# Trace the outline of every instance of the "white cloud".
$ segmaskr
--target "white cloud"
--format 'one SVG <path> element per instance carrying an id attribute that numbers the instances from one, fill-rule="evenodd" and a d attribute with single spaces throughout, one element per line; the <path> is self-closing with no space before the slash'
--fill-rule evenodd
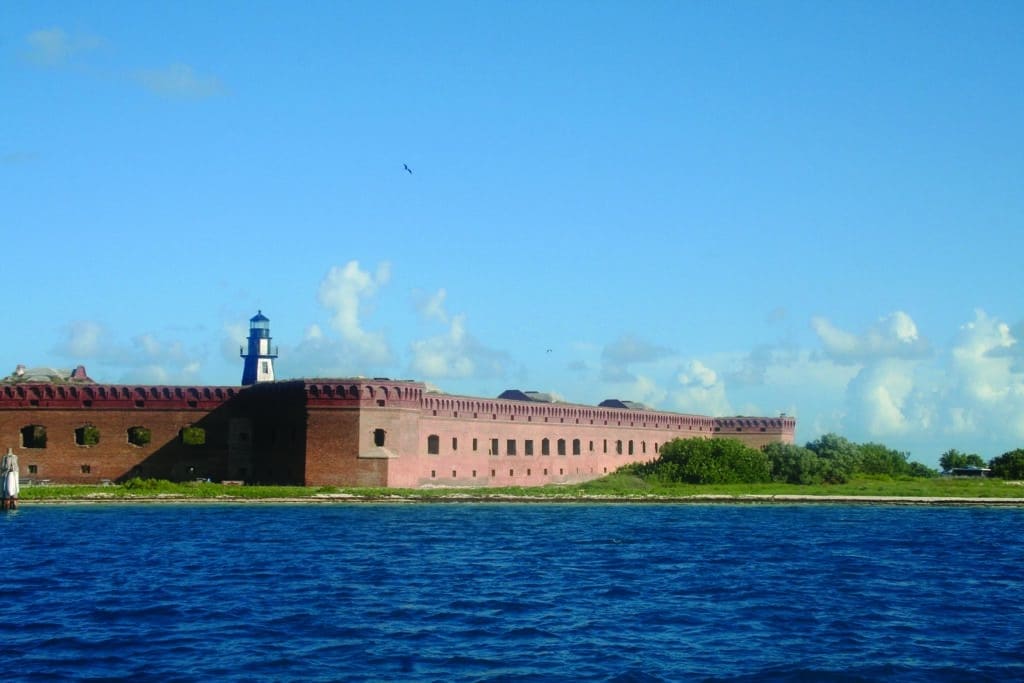
<path id="1" fill-rule="evenodd" d="M 443 287 L 431 295 L 424 295 L 418 292 L 414 294 L 415 302 L 415 306 L 420 316 L 426 320 L 432 320 L 444 323 L 448 323 L 448 316 L 445 310 L 444 305 L 446 297 L 446 290 Z"/>
<path id="2" fill-rule="evenodd" d="M 63 341 L 59 342 L 55 350 L 59 354 L 82 360 L 96 359 L 102 357 L 108 353 L 112 345 L 109 339 L 109 333 L 101 323 L 85 320 L 80 320 L 69 323 L 65 328 L 65 337 Z"/>
<path id="3" fill-rule="evenodd" d="M 630 371 L 629 366 L 633 364 L 640 364 L 653 363 L 671 356 L 671 350 L 646 341 L 634 335 L 623 335 L 603 348 L 601 353 L 602 371 L 602 379 L 609 382 L 632 382 L 636 380 L 636 376 Z"/>
<path id="4" fill-rule="evenodd" d="M 26 48 L 25 55 L 28 60 L 38 65 L 52 67 L 64 65 L 75 55 L 95 48 L 101 45 L 102 41 L 97 37 L 85 34 L 78 34 L 70 35 L 58 26 L 34 31 L 26 37 Z"/>
<path id="5" fill-rule="evenodd" d="M 220 80 L 215 77 L 197 74 L 191 66 L 184 64 L 173 64 L 164 68 L 139 70 L 135 74 L 135 79 L 144 87 L 152 92 L 165 96 L 175 98 L 186 98 L 195 99 L 216 96 L 224 93 L 225 89 Z"/>
<path id="6" fill-rule="evenodd" d="M 320 326 L 314 323 L 307 328 L 305 335 L 305 340 L 316 341 L 323 339 L 325 336 Z"/>
<path id="7" fill-rule="evenodd" d="M 715 371 L 698 360 L 690 360 L 679 372 L 676 377 L 676 385 L 668 392 L 676 408 L 682 412 L 715 415 L 727 415 L 732 413 L 725 386 Z"/>
<path id="8" fill-rule="evenodd" d="M 410 343 L 411 359 L 410 366 L 413 374 L 433 379 L 454 379 L 504 377 L 509 365 L 509 356 L 503 352 L 487 348 L 466 331 L 464 314 L 451 316 L 448 330 L 443 334 L 422 340 L 415 340 Z M 444 322 L 450 319 L 443 306 L 445 294 L 443 289 L 427 300 L 425 305 L 420 307 L 420 312 L 430 318 Z"/>
<path id="9" fill-rule="evenodd" d="M 318 290 L 318 302 L 331 313 L 332 326 L 341 336 L 343 345 L 352 363 L 367 365 L 386 365 L 392 361 L 392 352 L 382 333 L 364 330 L 360 318 L 361 305 L 372 297 L 390 279 L 390 269 L 387 263 L 380 264 L 375 275 L 363 270 L 354 259 L 342 267 L 332 267 L 321 283 Z"/>
<path id="10" fill-rule="evenodd" d="M 89 374 L 99 381 L 113 381 L 127 383 L 190 383 L 202 381 L 201 374 L 203 350 L 187 348 L 182 341 L 174 339 L 162 339 L 153 333 L 141 333 L 126 343 L 119 341 L 101 322 L 80 320 L 68 324 L 64 330 L 64 338 L 56 345 L 54 352 L 70 360 L 71 364 L 83 364 L 92 367 Z"/>
<path id="11" fill-rule="evenodd" d="M 949 372 L 952 383 L 946 412 L 950 417 L 948 428 L 1001 431 L 1008 429 L 1018 437 L 1024 437 L 1024 374 L 1015 365 L 1014 352 L 1018 345 L 1008 324 L 989 316 L 984 310 L 976 310 L 974 320 L 962 325 L 952 350 Z"/>
<path id="12" fill-rule="evenodd" d="M 901 311 L 897 311 L 879 320 L 860 336 L 840 329 L 831 324 L 825 317 L 812 317 L 811 324 L 823 345 L 826 354 L 838 362 L 867 362 L 881 358 L 923 358 L 929 354 L 929 346 L 926 340 L 919 335 L 916 325 L 909 315 Z"/>
<path id="13" fill-rule="evenodd" d="M 849 414 L 848 425 L 862 428 L 872 436 L 884 436 L 904 433 L 911 429 L 920 429 L 925 427 L 914 419 L 909 401 L 914 386 L 913 369 L 909 362 L 895 360 L 885 360 L 863 369 L 848 386 Z"/>

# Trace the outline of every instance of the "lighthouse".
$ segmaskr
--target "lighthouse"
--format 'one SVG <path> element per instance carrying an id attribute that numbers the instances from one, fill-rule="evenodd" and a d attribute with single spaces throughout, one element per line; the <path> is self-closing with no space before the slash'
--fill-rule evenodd
<path id="1" fill-rule="evenodd" d="M 277 357 L 276 349 L 271 350 L 270 341 L 269 319 L 259 311 L 250 320 L 250 333 L 248 339 L 248 349 L 240 349 L 240 355 L 244 360 L 243 374 L 241 382 L 243 386 L 263 382 L 274 381 L 273 359 Z"/>

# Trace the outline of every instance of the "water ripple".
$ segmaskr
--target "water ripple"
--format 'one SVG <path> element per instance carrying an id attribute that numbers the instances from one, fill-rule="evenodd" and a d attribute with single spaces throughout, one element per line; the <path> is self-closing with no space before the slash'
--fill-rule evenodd
<path id="1" fill-rule="evenodd" d="M 667 681 L 975 681 L 1024 679 L 1024 578 L 1024 510 L 864 507 L 440 505 L 436 506 L 25 506 L 6 519 L 8 601 L 1 603 L 10 680 L 183 681 L 493 681 L 582 680 L 648 683 Z"/>

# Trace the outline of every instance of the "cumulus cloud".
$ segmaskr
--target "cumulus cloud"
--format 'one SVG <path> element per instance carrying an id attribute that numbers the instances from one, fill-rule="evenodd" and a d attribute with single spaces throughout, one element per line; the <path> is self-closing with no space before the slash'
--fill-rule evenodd
<path id="1" fill-rule="evenodd" d="M 658 346 L 633 335 L 623 335 L 611 343 L 605 346 L 601 353 L 602 369 L 602 379 L 609 382 L 632 382 L 637 378 L 629 369 L 630 365 L 656 362 L 672 355 L 672 350 Z"/>
<path id="2" fill-rule="evenodd" d="M 911 411 L 910 398 L 915 385 L 912 370 L 905 361 L 886 360 L 863 369 L 848 386 L 848 422 L 852 427 L 864 429 L 871 436 L 885 436 L 905 433 L 911 429 L 925 428 Z"/>
<path id="3" fill-rule="evenodd" d="M 414 292 L 415 307 L 420 316 L 426 320 L 432 320 L 444 323 L 448 323 L 448 316 L 444 306 L 446 295 L 446 290 L 442 288 L 430 295 L 426 295 L 421 292 Z"/>
<path id="4" fill-rule="evenodd" d="M 726 393 L 726 387 L 714 370 L 698 360 L 691 360 L 682 367 L 676 376 L 676 383 L 669 393 L 676 408 L 683 412 L 718 415 L 727 415 L 732 412 Z"/>
<path id="5" fill-rule="evenodd" d="M 417 308 L 422 317 L 448 324 L 448 329 L 442 334 L 426 339 L 412 341 L 410 345 L 411 358 L 410 367 L 413 374 L 433 379 L 455 379 L 501 377 L 505 375 L 511 360 L 506 353 L 486 347 L 466 331 L 465 316 L 461 314 L 450 316 L 444 308 L 445 290 L 441 289 L 436 294 L 422 299 Z"/>
<path id="6" fill-rule="evenodd" d="M 109 332 L 102 324 L 95 321 L 83 320 L 73 321 L 64 327 L 64 337 L 57 345 L 55 351 L 60 355 L 83 360 L 97 359 L 107 354 L 113 345 L 109 338 Z"/>
<path id="7" fill-rule="evenodd" d="M 98 37 L 85 34 L 69 34 L 59 27 L 55 27 L 33 31 L 25 39 L 26 45 L 25 56 L 30 61 L 38 65 L 52 67 L 60 66 L 66 64 L 77 54 L 94 49 L 103 43 Z"/>
<path id="8" fill-rule="evenodd" d="M 173 98 L 192 99 L 206 98 L 222 94 L 226 91 L 219 78 L 198 74 L 190 65 L 177 63 L 158 69 L 143 69 L 134 73 L 135 80 L 148 90 L 160 95 Z"/>
<path id="9" fill-rule="evenodd" d="M 465 332 L 465 316 L 457 315 L 452 318 L 450 328 L 445 334 L 423 340 L 413 341 L 410 346 L 412 355 L 411 368 L 414 373 L 434 379 L 449 378 L 480 378 L 504 376 L 509 360 L 507 354 L 487 348 Z"/>
<path id="10" fill-rule="evenodd" d="M 875 359 L 886 358 L 902 358 L 913 359 L 926 357 L 930 352 L 928 342 L 919 335 L 916 325 L 910 316 L 904 312 L 897 311 L 879 320 L 864 333 L 859 335 L 839 329 L 823 317 L 812 317 L 811 325 L 823 345 L 825 354 L 838 362 L 868 362 Z"/>
<path id="11" fill-rule="evenodd" d="M 188 383 L 200 381 L 203 353 L 201 349 L 191 349 L 178 339 L 162 339 L 154 333 L 143 333 L 135 336 L 126 343 L 117 339 L 105 325 L 96 321 L 80 320 L 68 324 L 63 331 L 63 336 L 54 349 L 55 353 L 68 359 L 73 364 L 85 364 L 91 367 L 90 374 L 98 380 L 131 383 Z"/>
<path id="12" fill-rule="evenodd" d="M 383 334 L 365 330 L 360 318 L 362 305 L 373 297 L 379 288 L 390 280 L 390 265 L 383 262 L 373 274 L 360 268 L 358 261 L 352 260 L 344 266 L 331 268 L 320 284 L 317 297 L 320 304 L 330 312 L 332 328 L 341 335 L 340 349 L 355 365 L 386 365 L 392 361 L 392 352 Z M 320 334 L 318 343 L 331 343 Z M 316 341 L 314 337 L 307 335 L 306 342 Z"/>
<path id="13" fill-rule="evenodd" d="M 739 369 L 726 373 L 727 380 L 731 383 L 746 385 L 757 385 L 764 384 L 768 368 L 778 363 L 775 350 L 770 345 L 758 345 L 740 360 Z"/>
<path id="14" fill-rule="evenodd" d="M 947 412 L 951 418 L 946 428 L 957 426 L 963 429 L 986 430 L 1003 430 L 1008 428 L 1019 437 L 1024 437 L 1024 373 L 1015 365 L 1018 341 L 1008 324 L 990 316 L 984 310 L 976 310 L 974 319 L 961 326 L 951 352 L 950 375 L 953 385 L 948 393 Z"/>

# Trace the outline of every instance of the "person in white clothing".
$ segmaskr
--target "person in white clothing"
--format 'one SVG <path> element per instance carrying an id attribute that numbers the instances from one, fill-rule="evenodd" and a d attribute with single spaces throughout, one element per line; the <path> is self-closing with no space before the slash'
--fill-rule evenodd
<path id="1" fill-rule="evenodd" d="M 0 483 L 2 483 L 2 510 L 11 510 L 17 508 L 17 500 L 20 489 L 20 481 L 17 455 L 13 451 L 9 447 L 7 453 L 0 458 Z"/>

